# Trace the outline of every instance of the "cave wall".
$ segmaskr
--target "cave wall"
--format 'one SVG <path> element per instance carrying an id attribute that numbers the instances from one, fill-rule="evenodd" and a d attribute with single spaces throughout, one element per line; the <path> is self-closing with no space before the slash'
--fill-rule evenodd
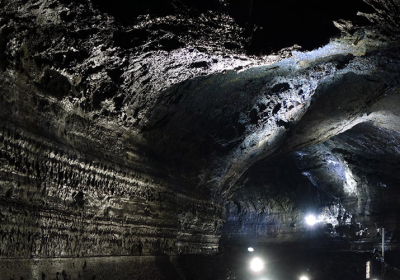
<path id="1" fill-rule="evenodd" d="M 377 247 L 378 227 L 387 225 L 391 244 L 395 247 L 398 234 L 397 177 L 392 175 L 397 167 L 397 150 L 399 126 L 399 49 L 398 6 L 396 1 L 367 1 L 369 9 L 359 14 L 372 23 L 372 27 L 364 28 L 345 20 L 334 22 L 342 34 L 328 43 L 327 35 L 311 40 L 319 31 L 311 21 L 299 26 L 299 18 L 289 13 L 287 25 L 280 30 L 299 30 L 309 52 L 305 52 L 291 39 L 280 41 L 285 35 L 270 27 L 277 17 L 263 18 L 273 9 L 283 9 L 282 3 L 267 7 L 259 1 L 245 1 L 246 9 L 241 10 L 235 1 L 208 1 L 201 5 L 194 1 L 166 2 L 160 6 L 153 1 L 140 1 L 131 13 L 132 3 L 118 1 L 112 4 L 99 0 L 69 0 L 17 1 L 2 0 L 0 19 L 0 266 L 8 272 L 6 278 L 80 277 L 92 279 L 96 269 L 125 270 L 129 274 L 128 262 L 142 269 L 145 278 L 155 278 L 166 273 L 167 278 L 192 277 L 188 268 L 184 274 L 178 261 L 167 256 L 218 253 L 220 240 L 231 242 L 303 242 L 310 232 L 302 220 L 308 211 L 318 211 L 325 219 L 313 233 L 322 243 L 339 242 L 339 248 L 361 249 L 362 242 Z M 323 26 L 343 13 L 318 8 L 326 17 L 318 17 Z M 359 147 L 383 143 L 381 148 L 369 154 Z M 358 135 L 374 135 L 360 139 L 357 146 L 349 147 Z M 361 2 L 356 1 L 348 6 L 352 13 Z M 350 180 L 343 171 L 348 169 L 353 172 Z M 18 266 L 24 267 L 26 274 L 18 273 Z M 315 14 L 304 7 L 300 7 L 307 14 Z M 336 160 L 341 167 L 326 162 Z M 187 266 L 195 267 L 196 259 Z M 91 268 L 85 273 L 85 263 Z M 97 276 L 107 278 L 109 273 Z"/>
<path id="2" fill-rule="evenodd" d="M 58 257 L 69 257 L 111 255 L 146 255 L 190 253 L 211 253 L 217 251 L 219 226 L 223 210 L 217 205 L 189 194 L 176 193 L 171 186 L 158 179 L 103 159 L 86 155 L 28 132 L 3 123 L 1 127 L 1 203 L 1 258 Z"/>
<path id="3" fill-rule="evenodd" d="M 207 191 L 193 188 L 191 181 L 176 177 L 166 172 L 168 165 L 159 161 L 150 147 L 138 133 L 142 126 L 137 123 L 145 114 L 139 110 L 147 110 L 154 97 L 151 93 L 169 85 L 172 74 L 165 73 L 167 80 L 158 75 L 158 84 L 148 82 L 155 75 L 144 68 L 160 66 L 160 50 L 156 45 L 148 50 L 147 56 L 152 62 L 143 66 L 143 72 L 134 69 L 145 61 L 135 58 L 136 51 L 144 41 L 135 41 L 140 32 L 146 33 L 140 38 L 147 41 L 149 29 L 129 31 L 94 8 L 92 2 L 47 1 L 36 3 L 21 1 L 3 1 L 1 16 L 1 93 L 0 97 L 1 157 L 1 258 L 105 256 L 116 255 L 148 255 L 190 253 L 216 253 L 218 246 L 218 239 L 223 216 L 223 208 L 213 201 Z M 185 79 L 203 69 L 194 65 L 193 73 L 175 80 Z M 164 44 L 171 43 L 174 50 L 174 41 L 164 37 Z"/>

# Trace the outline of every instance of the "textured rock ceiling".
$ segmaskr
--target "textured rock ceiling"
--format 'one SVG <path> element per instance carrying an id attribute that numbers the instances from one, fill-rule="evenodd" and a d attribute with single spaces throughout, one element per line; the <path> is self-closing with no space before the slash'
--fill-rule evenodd
<path id="1" fill-rule="evenodd" d="M 3 0 L 0 4 L 0 209 L 0 258 L 57 257 L 217 253 L 221 237 L 223 242 L 297 242 L 306 239 L 307 228 L 303 221 L 306 213 L 313 212 L 319 216 L 318 235 L 320 242 L 341 242 L 352 250 L 372 250 L 379 243 L 378 228 L 387 228 L 390 248 L 398 248 L 400 199 L 398 168 L 400 164 L 400 55 L 398 41 L 400 33 L 399 2 L 377 0 L 328 2 L 322 6 L 320 1 L 277 1 L 273 4 L 261 1 L 156 1 L 50 0 L 27 1 Z"/>

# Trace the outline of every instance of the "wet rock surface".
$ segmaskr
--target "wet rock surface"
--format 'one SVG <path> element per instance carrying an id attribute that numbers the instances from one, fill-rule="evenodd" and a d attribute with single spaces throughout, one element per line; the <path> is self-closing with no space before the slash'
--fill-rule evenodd
<path id="1" fill-rule="evenodd" d="M 147 271 L 162 263 L 161 268 L 142 278 L 153 279 L 166 268 L 166 279 L 202 279 L 194 273 L 197 260 L 192 254 L 223 254 L 198 262 L 215 269 L 203 279 L 234 279 L 223 261 L 229 261 L 223 247 L 250 242 L 300 244 L 309 238 L 310 230 L 303 221 L 306 213 L 315 212 L 319 221 L 312 232 L 320 251 L 331 243 L 344 250 L 369 252 L 379 246 L 381 226 L 387 229 L 387 249 L 397 252 L 399 231 L 398 180 L 400 128 L 399 83 L 400 63 L 398 1 L 342 1 L 341 8 L 328 10 L 309 0 L 303 7 L 291 0 L 269 5 L 256 1 L 210 1 L 200 4 L 195 1 L 142 1 L 132 2 L 119 0 L 112 4 L 99 0 L 3 1 L 0 13 L 0 257 L 8 272 L 6 279 L 17 277 L 40 279 L 41 274 L 11 275 L 8 260 L 17 257 L 30 272 L 33 260 L 69 258 L 56 270 L 45 264 L 42 273 L 59 273 L 58 278 L 78 277 L 77 270 L 57 271 L 87 257 L 104 257 L 99 263 L 118 263 L 117 256 L 135 256 L 131 261 L 140 263 L 143 256 L 164 256 L 149 259 Z M 291 8 L 282 24 L 277 23 L 277 17 L 286 4 Z M 187 256 L 176 261 L 167 258 L 178 255 Z M 334 38 L 333 25 L 340 33 Z"/>

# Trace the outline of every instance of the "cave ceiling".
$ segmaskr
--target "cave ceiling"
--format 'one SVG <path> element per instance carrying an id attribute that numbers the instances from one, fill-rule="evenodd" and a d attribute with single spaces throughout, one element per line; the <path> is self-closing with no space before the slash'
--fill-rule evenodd
<path id="1" fill-rule="evenodd" d="M 0 142 L 2 222 L 10 230 L 12 217 L 32 216 L 33 223 L 21 231 L 38 232 L 41 226 L 52 232 L 50 209 L 56 209 L 68 226 L 57 228 L 60 233 L 72 229 L 94 237 L 98 245 L 55 245 L 44 250 L 34 247 L 22 249 L 10 243 L 10 256 L 66 256 L 83 254 L 103 254 L 208 253 L 217 251 L 219 238 L 263 238 L 268 241 L 301 241 L 304 230 L 303 216 L 309 211 L 317 212 L 321 217 L 321 239 L 353 241 L 365 240 L 373 242 L 379 226 L 387 226 L 394 241 L 399 233 L 400 209 L 397 205 L 400 160 L 400 54 L 398 42 L 400 31 L 398 0 L 335 1 L 322 6 L 320 1 L 276 1 L 272 3 L 260 1 L 144 1 L 62 0 L 16 1 L 2 0 L 0 4 Z M 106 230 L 113 232 L 121 242 L 114 248 Z M 79 212 L 85 213 L 80 223 L 73 220 Z M 114 223 L 111 230 L 105 222 L 111 219 Z M 141 241 L 130 239 L 130 234 L 141 237 Z"/>

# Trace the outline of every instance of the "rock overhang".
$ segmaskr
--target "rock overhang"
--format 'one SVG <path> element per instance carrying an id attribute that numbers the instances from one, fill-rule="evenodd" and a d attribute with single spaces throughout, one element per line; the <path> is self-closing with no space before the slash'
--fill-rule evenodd
<path id="1" fill-rule="evenodd" d="M 388 38 L 393 40 L 396 30 L 383 39 L 375 29 L 346 30 L 350 26 L 337 24 L 346 34 L 325 46 L 310 52 L 300 52 L 292 48 L 289 59 L 276 55 L 261 57 L 250 57 L 245 54 L 243 38 L 234 37 L 242 30 L 230 17 L 218 12 L 203 12 L 181 18 L 174 16 L 142 16 L 131 26 L 122 26 L 115 19 L 92 7 L 90 3 L 83 1 L 76 6 L 68 1 L 53 1 L 36 5 L 21 1 L 22 8 L 17 12 L 9 2 L 2 21 L 2 47 L 5 51 L 2 60 L 4 90 L 0 102 L 3 127 L 21 127 L 78 152 L 77 157 L 83 161 L 96 157 L 96 161 L 108 160 L 111 169 L 126 168 L 150 174 L 150 183 L 155 175 L 162 181 L 174 180 L 172 190 L 200 196 L 217 203 L 233 197 L 248 169 L 258 162 L 319 144 L 362 123 L 369 123 L 389 129 L 397 130 L 398 58 L 398 49 Z M 209 217 L 195 221 L 196 203 L 189 199 L 189 206 L 179 210 L 172 223 L 182 229 L 178 236 L 187 243 L 189 230 L 203 228 L 207 234 L 219 236 L 223 214 L 219 210 L 214 221 Z M 333 179 L 339 185 L 348 180 L 346 171 L 349 166 L 341 162 L 341 168 L 322 170 L 323 175 Z M 155 200 L 151 191 L 142 195 L 140 216 L 157 218 L 153 206 L 145 206 L 146 202 Z M 112 194 L 112 177 L 97 183 L 95 176 L 89 176 L 88 184 L 105 186 L 106 192 Z M 178 252 L 167 242 L 162 246 L 155 243 L 148 252 Z M 122 217 L 124 213 L 113 210 L 102 212 L 103 218 Z M 67 197 L 71 201 L 78 200 L 79 186 L 69 186 L 73 189 Z M 383 17 L 369 18 L 388 31 Z M 198 250 L 189 245 L 182 250 L 187 252 Z M 37 20 L 34 27 L 27 25 L 33 18 Z M 213 209 L 212 204 L 198 209 Z M 184 36 L 189 29 L 195 35 Z M 197 25 L 203 26 L 202 30 L 194 30 Z M 204 246 L 207 241 L 198 235 Z M 396 14 L 387 13 L 392 20 Z M 61 189 L 68 189 L 68 182 Z"/>

